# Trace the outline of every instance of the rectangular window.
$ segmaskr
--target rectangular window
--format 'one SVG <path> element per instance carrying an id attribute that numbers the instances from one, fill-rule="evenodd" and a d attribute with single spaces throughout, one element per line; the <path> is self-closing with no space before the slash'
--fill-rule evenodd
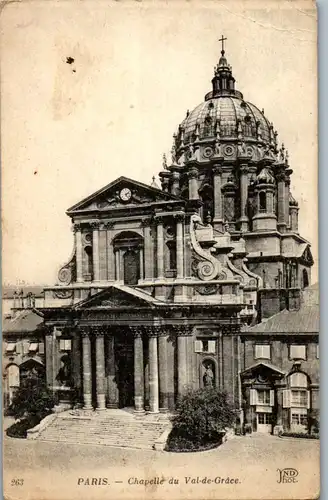
<path id="1" fill-rule="evenodd" d="M 216 352 L 216 340 L 211 340 L 203 339 L 201 340 L 196 340 L 194 345 L 195 347 L 195 352 L 198 353 L 208 353 L 215 354 Z"/>
<path id="2" fill-rule="evenodd" d="M 270 425 L 272 422 L 272 415 L 268 413 L 259 413 L 258 416 L 258 423 L 263 425 Z"/>
<path id="3" fill-rule="evenodd" d="M 32 342 L 31 342 L 29 346 L 29 352 L 36 352 L 38 349 L 38 343 Z"/>
<path id="4" fill-rule="evenodd" d="M 292 390 L 291 393 L 291 405 L 294 406 L 307 407 L 308 403 L 308 397 L 307 390 Z"/>
<path id="5" fill-rule="evenodd" d="M 65 351 L 70 351 L 71 349 L 71 339 L 60 339 L 60 350 Z"/>
<path id="6" fill-rule="evenodd" d="M 304 345 L 290 345 L 290 359 L 306 359 L 306 346 Z"/>
<path id="7" fill-rule="evenodd" d="M 257 404 L 270 405 L 270 390 L 257 390 Z"/>
<path id="8" fill-rule="evenodd" d="M 307 426 L 308 418 L 307 420 L 307 415 L 303 414 L 296 413 L 292 413 L 292 416 L 291 423 L 295 425 L 300 425 Z"/>
<path id="9" fill-rule="evenodd" d="M 16 347 L 16 343 L 12 342 L 8 343 L 6 348 L 6 352 L 11 353 L 13 353 L 15 351 Z"/>
<path id="10" fill-rule="evenodd" d="M 256 344 L 255 347 L 255 358 L 258 359 L 269 359 L 271 358 L 270 345 L 268 344 Z"/>

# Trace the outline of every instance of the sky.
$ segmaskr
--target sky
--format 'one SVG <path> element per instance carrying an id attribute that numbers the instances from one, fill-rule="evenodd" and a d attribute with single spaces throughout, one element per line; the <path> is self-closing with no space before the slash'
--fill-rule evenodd
<path id="1" fill-rule="evenodd" d="M 245 99 L 263 110 L 278 132 L 278 140 L 286 145 L 293 171 L 291 189 L 300 206 L 299 221 L 300 234 L 311 242 L 315 263 L 312 273 L 312 282 L 317 281 L 318 242 L 317 227 L 317 94 L 316 13 L 313 1 L 276 2 L 234 1 L 112 1 L 49 1 L 10 3 L 4 7 L 0 18 L 1 38 L 1 106 L 3 283 L 55 284 L 60 266 L 69 260 L 74 245 L 70 219 L 64 212 L 72 205 L 122 175 L 150 184 L 152 177 L 162 169 L 162 155 L 171 150 L 172 136 L 185 116 L 187 109 L 191 110 L 203 101 L 205 93 L 211 90 L 211 79 L 220 55 L 221 44 L 218 40 L 223 33 L 226 38 L 226 56 L 232 67 L 237 89 L 243 92 Z M 68 64 L 67 58 L 74 58 L 73 64 Z"/>

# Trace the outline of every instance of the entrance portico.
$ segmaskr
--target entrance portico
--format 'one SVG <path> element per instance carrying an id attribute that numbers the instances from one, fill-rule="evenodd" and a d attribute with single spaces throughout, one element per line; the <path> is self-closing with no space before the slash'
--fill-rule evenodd
<path id="1" fill-rule="evenodd" d="M 82 369 L 83 391 L 83 404 L 85 409 L 90 409 L 94 404 L 98 410 L 117 407 L 134 406 L 136 412 L 145 412 L 145 393 L 149 393 L 148 410 L 153 413 L 168 410 L 167 384 L 165 382 L 165 375 L 162 381 L 160 391 L 158 372 L 167 373 L 167 366 L 166 343 L 169 337 L 157 327 L 145 326 L 118 326 L 114 327 L 108 326 L 77 327 L 75 334 L 78 341 L 80 335 L 82 342 Z M 146 366 L 149 375 L 145 381 Z M 149 384 L 146 391 L 145 383 Z M 159 405 L 161 393 L 161 408 Z M 158 343 L 158 338 L 162 339 Z"/>
<path id="2" fill-rule="evenodd" d="M 75 394 L 85 409 L 97 409 L 133 407 L 136 413 L 148 412 L 153 413 L 166 412 L 174 409 L 178 397 L 190 388 L 197 389 L 200 385 L 203 358 L 216 365 L 231 348 L 231 333 L 239 326 L 235 310 L 241 306 L 233 304 L 230 310 L 227 305 L 214 307 L 210 304 L 193 305 L 192 314 L 189 304 L 173 307 L 150 295 L 123 285 L 114 285 L 100 291 L 96 289 L 93 295 L 70 306 L 59 308 L 43 308 L 46 331 L 47 383 L 55 391 Z M 230 379 L 219 374 L 218 370 L 214 369 L 217 380 L 221 385 L 230 386 Z M 65 364 L 61 369 L 65 376 L 58 377 L 58 370 L 65 357 Z M 236 372 L 237 366 L 231 357 L 231 374 Z M 199 343 L 205 348 L 199 350 Z"/>

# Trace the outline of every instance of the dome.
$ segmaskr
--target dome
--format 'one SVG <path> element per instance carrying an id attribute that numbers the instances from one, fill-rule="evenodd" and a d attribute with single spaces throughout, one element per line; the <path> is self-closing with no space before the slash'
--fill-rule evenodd
<path id="1" fill-rule="evenodd" d="M 217 123 L 220 123 L 220 135 L 221 139 L 227 138 L 232 139 L 238 139 L 238 128 L 245 140 L 258 141 L 260 133 L 262 142 L 269 144 L 272 126 L 263 113 L 254 104 L 245 101 L 238 95 L 227 95 L 223 94 L 213 98 L 209 98 L 199 105 L 192 111 L 188 115 L 181 124 L 179 128 L 184 130 L 184 142 L 187 143 L 193 140 L 193 135 L 198 125 L 199 129 L 199 138 L 201 139 L 215 134 Z"/>

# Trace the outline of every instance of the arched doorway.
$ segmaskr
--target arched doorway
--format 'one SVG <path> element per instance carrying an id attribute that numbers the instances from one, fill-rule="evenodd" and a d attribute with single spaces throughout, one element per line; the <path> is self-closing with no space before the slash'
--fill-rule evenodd
<path id="1" fill-rule="evenodd" d="M 141 278 L 142 280 L 144 273 L 144 250 L 143 238 L 138 233 L 131 231 L 123 231 L 116 236 L 113 243 L 115 255 L 115 269 L 116 279 L 123 282 L 128 285 L 136 285 Z"/>

